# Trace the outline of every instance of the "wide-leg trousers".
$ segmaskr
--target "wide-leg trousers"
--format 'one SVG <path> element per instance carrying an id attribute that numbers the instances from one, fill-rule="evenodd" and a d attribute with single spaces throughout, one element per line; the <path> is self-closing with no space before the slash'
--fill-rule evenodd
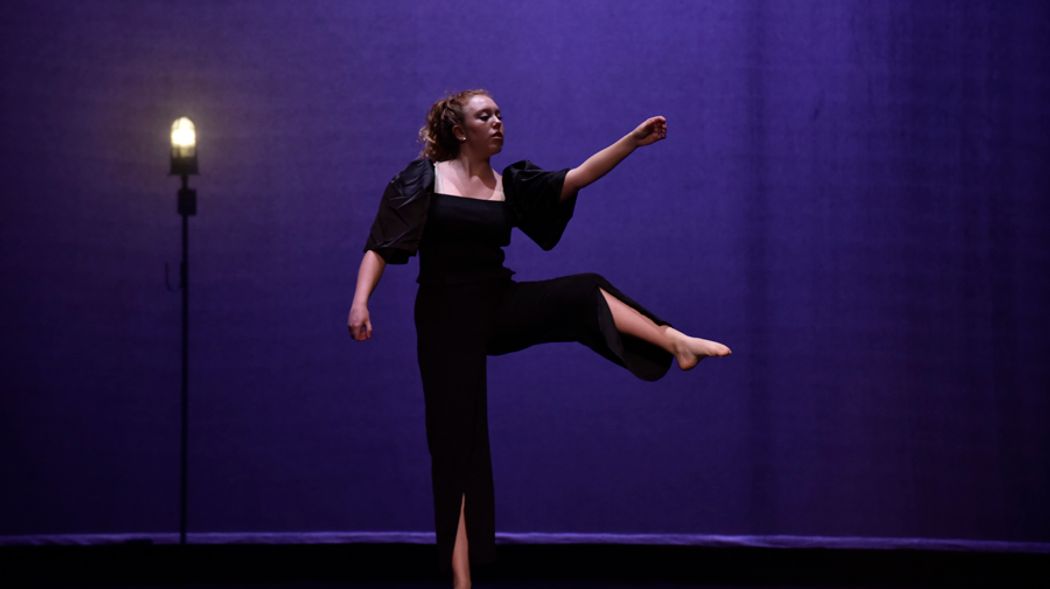
<path id="1" fill-rule="evenodd" d="M 441 571 L 449 572 L 459 519 L 461 501 L 465 498 L 464 515 L 471 565 L 489 563 L 495 559 L 495 502 L 488 430 L 486 356 L 505 354 L 545 342 L 580 342 L 644 380 L 657 380 L 666 373 L 674 357 L 656 345 L 617 331 L 609 308 L 599 287 L 660 325 L 670 325 L 637 303 L 598 274 L 586 273 L 539 281 L 488 280 L 463 284 L 421 284 L 416 295 L 414 316 L 417 333 L 417 351 L 424 392 L 426 433 L 431 465 L 438 564 Z"/>

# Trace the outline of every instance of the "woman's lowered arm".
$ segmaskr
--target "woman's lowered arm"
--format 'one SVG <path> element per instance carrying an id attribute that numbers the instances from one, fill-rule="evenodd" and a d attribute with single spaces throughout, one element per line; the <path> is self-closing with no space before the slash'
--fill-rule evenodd
<path id="1" fill-rule="evenodd" d="M 370 297 L 381 277 L 386 265 L 386 261 L 373 250 L 365 251 L 359 268 L 355 292 L 348 318 L 348 327 L 350 334 L 355 340 L 362 341 L 371 338 L 372 332 L 372 326 L 367 304 Z"/>
<path id="2" fill-rule="evenodd" d="M 645 146 L 665 138 L 667 130 L 666 118 L 662 116 L 654 116 L 641 123 L 638 127 L 614 143 L 591 156 L 579 166 L 570 170 L 566 176 L 560 197 L 564 200 L 579 190 L 594 182 L 606 174 L 638 147 Z"/>

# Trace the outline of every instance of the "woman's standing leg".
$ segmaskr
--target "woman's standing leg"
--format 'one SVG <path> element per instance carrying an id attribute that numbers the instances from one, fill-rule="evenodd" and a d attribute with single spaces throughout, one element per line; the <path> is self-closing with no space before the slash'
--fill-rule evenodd
<path id="1" fill-rule="evenodd" d="M 436 538 L 440 571 L 452 573 L 456 587 L 470 587 L 470 566 L 491 561 L 494 557 L 494 494 L 490 450 L 488 441 L 484 307 L 477 302 L 478 293 L 456 289 L 442 289 L 421 287 L 416 300 L 417 351 L 425 398 L 427 442 L 431 459 Z"/>
<path id="2" fill-rule="evenodd" d="M 465 512 L 466 498 L 464 494 L 461 498 L 459 521 L 455 539 L 452 559 L 453 581 L 454 588 L 459 589 L 467 589 L 471 586 L 469 552 L 469 543 L 465 520 Z"/>

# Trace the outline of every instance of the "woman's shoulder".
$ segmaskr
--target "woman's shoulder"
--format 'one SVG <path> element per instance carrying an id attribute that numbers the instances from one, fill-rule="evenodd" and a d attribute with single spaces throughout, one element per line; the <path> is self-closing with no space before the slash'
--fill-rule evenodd
<path id="1" fill-rule="evenodd" d="M 553 184 L 558 184 L 558 191 L 568 169 L 560 170 L 551 170 L 543 168 L 529 160 L 519 160 L 505 167 L 503 171 L 503 185 L 505 193 L 513 195 L 518 192 L 532 192 L 548 190 Z"/>
<path id="2" fill-rule="evenodd" d="M 528 159 L 522 159 L 514 162 L 506 166 L 503 170 L 503 175 L 510 177 L 512 181 L 519 180 L 526 180 L 558 173 L 566 171 L 555 169 L 545 168 L 540 166 Z"/>
<path id="3" fill-rule="evenodd" d="M 426 158 L 419 158 L 413 160 L 406 164 L 402 170 L 397 174 L 418 174 L 428 170 L 433 170 L 434 163 L 430 160 Z"/>
<path id="4" fill-rule="evenodd" d="M 503 168 L 502 175 L 512 175 L 529 170 L 537 170 L 541 169 L 529 160 L 518 160 L 508 165 Z"/>
<path id="5" fill-rule="evenodd" d="M 423 180 L 425 185 L 427 180 L 433 177 L 433 164 L 429 159 L 423 158 L 419 158 L 411 161 L 401 170 L 394 175 L 391 179 L 392 184 L 411 185 Z"/>

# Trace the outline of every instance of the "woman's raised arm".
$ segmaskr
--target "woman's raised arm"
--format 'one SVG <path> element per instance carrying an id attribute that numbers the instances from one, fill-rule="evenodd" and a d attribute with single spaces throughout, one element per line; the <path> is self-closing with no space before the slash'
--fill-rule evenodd
<path id="1" fill-rule="evenodd" d="M 667 130 L 666 118 L 662 116 L 654 116 L 641 123 L 638 127 L 611 145 L 594 154 L 579 166 L 569 171 L 566 176 L 560 196 L 562 200 L 566 198 L 605 175 L 638 147 L 645 146 L 665 138 Z"/>

